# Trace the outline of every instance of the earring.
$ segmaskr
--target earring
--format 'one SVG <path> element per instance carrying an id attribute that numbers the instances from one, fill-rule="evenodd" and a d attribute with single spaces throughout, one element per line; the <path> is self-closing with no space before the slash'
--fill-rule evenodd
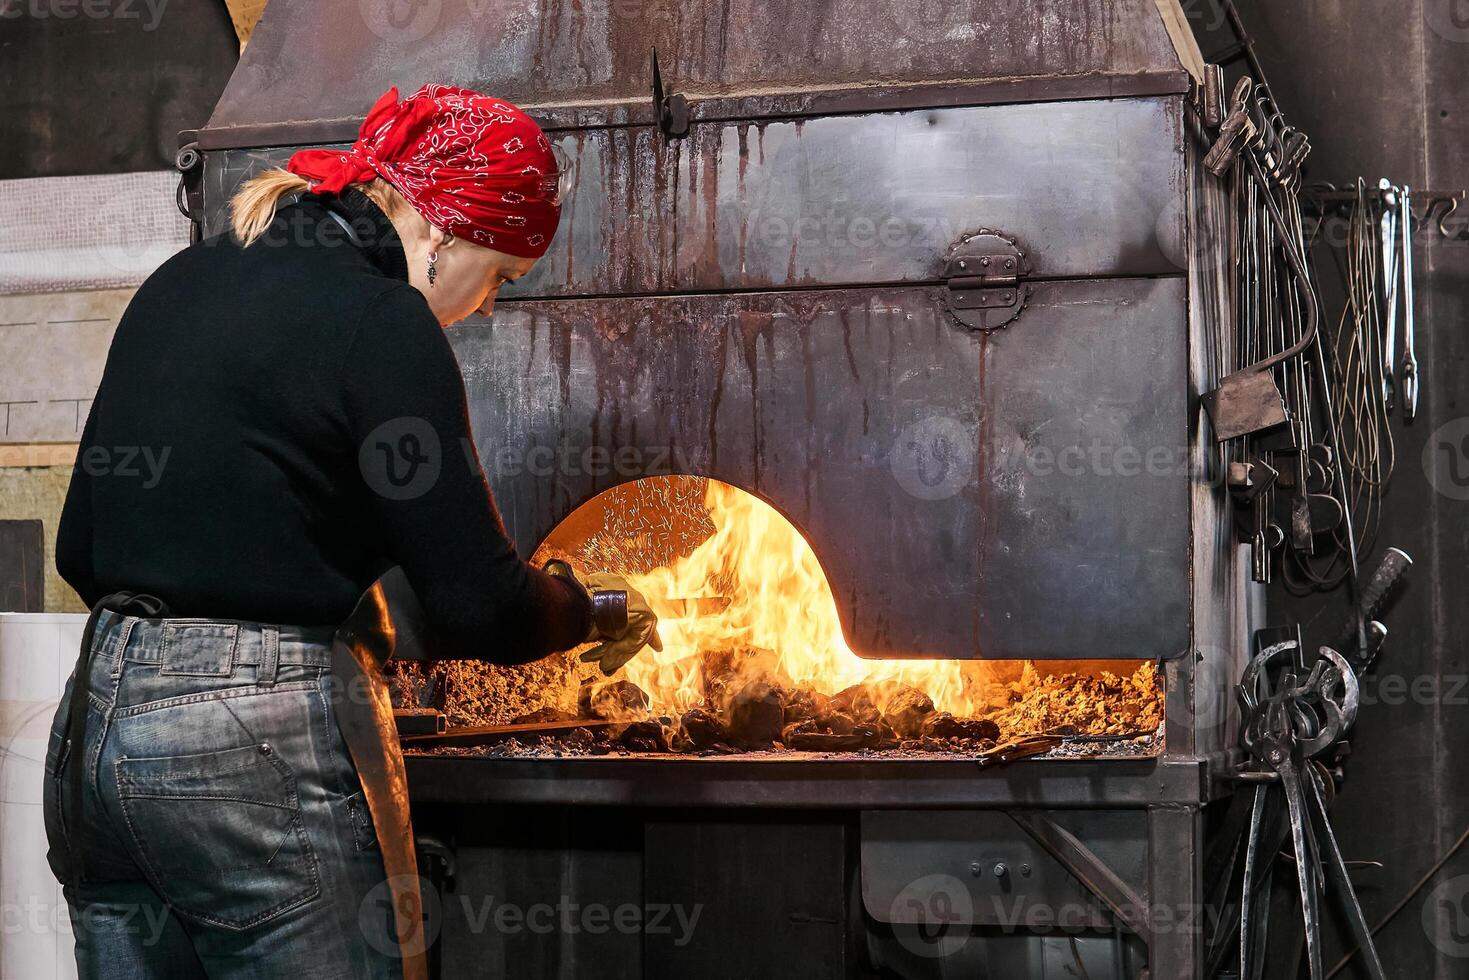
<path id="1" fill-rule="evenodd" d="M 433 251 L 428 255 L 427 274 L 428 282 L 431 287 L 435 286 L 437 275 L 437 269 L 436 265 L 437 259 L 437 251 Z"/>

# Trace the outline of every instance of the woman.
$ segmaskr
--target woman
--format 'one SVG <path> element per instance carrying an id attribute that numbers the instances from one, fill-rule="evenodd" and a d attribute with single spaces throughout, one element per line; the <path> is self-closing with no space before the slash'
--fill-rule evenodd
<path id="1" fill-rule="evenodd" d="M 406 969 L 387 920 L 384 862 L 331 702 L 331 638 L 364 591 L 393 565 L 404 570 L 433 629 L 436 655 L 519 663 L 601 638 L 587 655 L 610 673 L 657 635 L 647 605 L 613 576 L 578 583 L 563 567 L 553 575 L 526 565 L 507 537 L 473 447 L 462 378 L 441 327 L 492 308 L 498 289 L 527 273 L 550 244 L 559 219 L 558 168 L 545 134 L 514 105 L 461 89 L 431 84 L 402 102 L 392 89 L 372 108 L 351 150 L 309 150 L 243 185 L 232 202 L 233 234 L 200 242 L 166 262 L 138 291 L 118 327 L 85 432 L 58 534 L 57 569 L 95 610 L 70 693 L 58 712 L 48 752 L 46 817 L 52 868 L 65 884 L 82 977 L 399 977 Z M 90 465 L 121 446 L 157 461 L 144 477 Z"/>

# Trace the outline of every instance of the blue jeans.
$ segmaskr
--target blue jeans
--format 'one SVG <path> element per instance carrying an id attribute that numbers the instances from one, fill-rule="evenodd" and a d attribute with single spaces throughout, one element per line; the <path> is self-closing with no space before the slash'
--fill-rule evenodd
<path id="1" fill-rule="evenodd" d="M 192 619 L 139 619 L 104 611 L 98 622 L 92 649 L 86 738 L 77 761 L 87 767 L 79 826 L 70 827 L 69 783 L 62 769 L 67 754 L 66 723 L 70 684 L 52 727 L 46 762 L 45 816 L 51 868 L 65 884 L 81 978 L 401 978 L 383 865 L 361 787 L 330 708 L 330 631 Z M 84 863 L 82 880 L 70 880 L 69 844 L 74 844 Z"/>

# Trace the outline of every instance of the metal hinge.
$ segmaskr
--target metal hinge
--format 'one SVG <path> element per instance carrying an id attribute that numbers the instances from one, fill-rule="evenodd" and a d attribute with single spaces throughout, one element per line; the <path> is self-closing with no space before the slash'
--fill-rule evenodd
<path id="1" fill-rule="evenodd" d="M 1023 283 L 1030 272 L 1030 264 L 1025 253 L 1014 240 L 995 231 L 981 230 L 962 238 L 950 248 L 944 267 L 947 290 L 946 298 L 949 311 L 962 325 L 974 330 L 988 331 L 1004 327 L 1020 315 L 1029 297 L 1029 287 Z"/>

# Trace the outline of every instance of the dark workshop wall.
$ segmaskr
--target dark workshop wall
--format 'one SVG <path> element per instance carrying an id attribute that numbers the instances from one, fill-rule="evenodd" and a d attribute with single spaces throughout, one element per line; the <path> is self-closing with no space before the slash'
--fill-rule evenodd
<path id="1" fill-rule="evenodd" d="M 172 167 L 180 130 L 196 128 L 204 124 L 238 59 L 238 43 L 224 0 L 0 0 L 0 179 L 159 170 Z"/>
<path id="2" fill-rule="evenodd" d="M 1375 924 L 1408 892 L 1469 825 L 1469 664 L 1464 637 L 1469 636 L 1469 486 L 1453 483 L 1454 466 L 1469 467 L 1469 366 L 1469 242 L 1450 242 L 1423 226 L 1416 235 L 1414 260 L 1418 351 L 1422 381 L 1419 417 L 1409 425 L 1394 414 L 1397 462 L 1373 564 L 1385 546 L 1400 546 L 1416 561 L 1407 587 L 1385 620 L 1390 632 L 1376 678 L 1364 685 L 1364 704 L 1334 819 L 1348 860 L 1380 860 L 1386 867 L 1356 873 L 1368 920 Z M 1290 3 L 1240 0 L 1240 13 L 1256 40 L 1266 75 L 1288 120 L 1308 132 L 1313 143 L 1307 178 L 1346 183 L 1361 175 L 1374 184 L 1381 175 L 1416 188 L 1465 188 L 1469 183 L 1469 11 L 1460 0 L 1296 0 Z M 1457 854 L 1378 936 L 1388 976 L 1443 980 L 1469 976 L 1469 848 Z M 1277 591 L 1271 601 L 1272 621 L 1304 621 L 1308 645 L 1330 641 L 1347 609 L 1342 594 L 1300 602 Z M 1335 277 L 1328 264 L 1318 264 L 1324 280 Z M 1203 42 L 1206 57 L 1224 46 Z M 1339 977 L 1366 976 L 1351 968 Z M 1327 963 L 1342 954 L 1335 944 Z"/>

